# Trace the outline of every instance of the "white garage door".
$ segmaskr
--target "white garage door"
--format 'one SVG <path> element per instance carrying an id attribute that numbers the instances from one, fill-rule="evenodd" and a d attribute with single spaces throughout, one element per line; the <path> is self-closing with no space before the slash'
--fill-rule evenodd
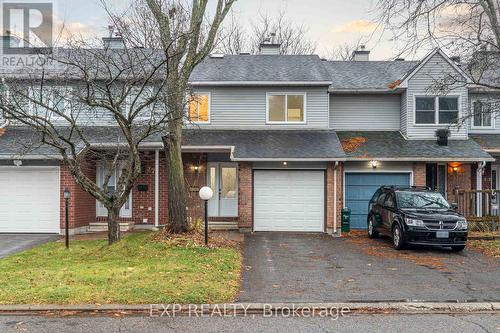
<path id="1" fill-rule="evenodd" d="M 59 233 L 60 230 L 59 225 L 59 199 L 59 167 L 0 167 L 0 233 Z"/>
<path id="2" fill-rule="evenodd" d="M 312 232 L 324 232 L 324 171 L 286 171 L 256 170 L 254 173 L 254 231 L 289 231 Z"/>

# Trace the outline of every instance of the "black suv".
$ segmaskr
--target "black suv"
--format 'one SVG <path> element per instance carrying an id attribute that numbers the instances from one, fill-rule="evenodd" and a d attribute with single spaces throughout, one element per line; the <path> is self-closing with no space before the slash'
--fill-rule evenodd
<path id="1" fill-rule="evenodd" d="M 375 238 L 380 233 L 386 234 L 392 237 L 394 246 L 397 250 L 404 248 L 406 244 L 427 245 L 434 246 L 451 247 L 453 251 L 461 251 L 466 247 L 468 228 L 466 219 L 455 211 L 448 203 L 440 193 L 423 188 L 400 188 L 383 186 L 376 191 L 369 203 L 368 224 L 368 234 L 370 238 Z"/>

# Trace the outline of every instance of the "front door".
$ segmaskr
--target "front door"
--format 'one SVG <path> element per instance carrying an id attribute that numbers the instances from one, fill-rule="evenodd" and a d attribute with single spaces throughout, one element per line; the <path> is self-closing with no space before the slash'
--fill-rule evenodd
<path id="1" fill-rule="evenodd" d="M 448 165 L 444 164 L 431 163 L 426 165 L 426 186 L 431 189 L 440 193 L 446 198 L 447 196 L 447 166 Z"/>
<path id="2" fill-rule="evenodd" d="M 208 215 L 212 217 L 238 217 L 238 181 L 237 176 L 238 172 L 236 163 L 208 163 L 208 183 L 214 194 L 211 200 L 209 200 Z"/>
<path id="3" fill-rule="evenodd" d="M 108 173 L 108 169 L 101 163 L 98 163 L 96 173 L 98 185 L 102 188 L 104 186 L 104 182 L 105 178 Z M 119 178 L 121 171 L 121 167 L 116 167 L 111 174 L 107 185 L 110 192 L 112 192 L 115 190 L 117 181 Z M 128 218 L 132 217 L 132 207 L 131 203 L 132 197 L 132 191 L 131 191 L 128 199 L 122 207 L 120 211 L 120 217 Z M 97 201 L 97 205 L 96 210 L 97 216 L 104 217 L 108 215 L 107 210 L 101 202 Z"/>

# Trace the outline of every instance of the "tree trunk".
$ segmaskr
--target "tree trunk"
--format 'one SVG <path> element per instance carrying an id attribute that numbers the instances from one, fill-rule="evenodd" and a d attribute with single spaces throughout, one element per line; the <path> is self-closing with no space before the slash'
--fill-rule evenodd
<path id="1" fill-rule="evenodd" d="M 186 190 L 185 186 L 183 165 L 181 148 L 182 132 L 182 119 L 178 120 L 172 120 L 169 126 L 168 155 L 168 177 L 169 181 L 168 185 L 169 193 L 168 197 L 169 225 L 170 231 L 174 233 L 182 233 L 188 231 L 188 226 L 186 214 Z"/>
<path id="2" fill-rule="evenodd" d="M 108 245 L 111 245 L 116 242 L 120 240 L 120 236 L 119 216 L 120 208 L 115 208 L 109 209 L 108 207 Z"/>

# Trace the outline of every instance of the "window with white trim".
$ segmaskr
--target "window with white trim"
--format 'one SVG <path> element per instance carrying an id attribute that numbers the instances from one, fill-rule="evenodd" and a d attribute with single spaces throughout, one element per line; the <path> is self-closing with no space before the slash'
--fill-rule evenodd
<path id="1" fill-rule="evenodd" d="M 473 127 L 482 127 L 489 128 L 493 127 L 492 114 L 492 106 L 490 102 L 477 100 L 472 102 L 473 108 Z"/>
<path id="2" fill-rule="evenodd" d="M 289 93 L 269 93 L 267 96 L 267 117 L 268 123 L 300 123 L 305 121 L 305 94 Z"/>
<path id="3" fill-rule="evenodd" d="M 63 119 L 63 115 L 69 116 L 71 111 L 71 87 L 54 86 L 52 87 L 48 87 L 43 89 L 41 93 L 39 89 L 28 89 L 28 96 L 33 100 L 28 102 L 29 104 L 29 110 L 31 114 L 46 117 L 46 118 Z M 58 112 L 53 112 L 54 109 Z"/>
<path id="4" fill-rule="evenodd" d="M 192 122 L 199 123 L 208 123 L 210 118 L 210 93 L 198 93 L 191 96 L 188 107 L 188 120 Z"/>
<path id="5" fill-rule="evenodd" d="M 450 96 L 423 96 L 415 98 L 415 124 L 426 124 L 430 125 L 445 124 L 453 124 L 457 123 L 459 114 L 459 101 L 458 97 Z"/>

